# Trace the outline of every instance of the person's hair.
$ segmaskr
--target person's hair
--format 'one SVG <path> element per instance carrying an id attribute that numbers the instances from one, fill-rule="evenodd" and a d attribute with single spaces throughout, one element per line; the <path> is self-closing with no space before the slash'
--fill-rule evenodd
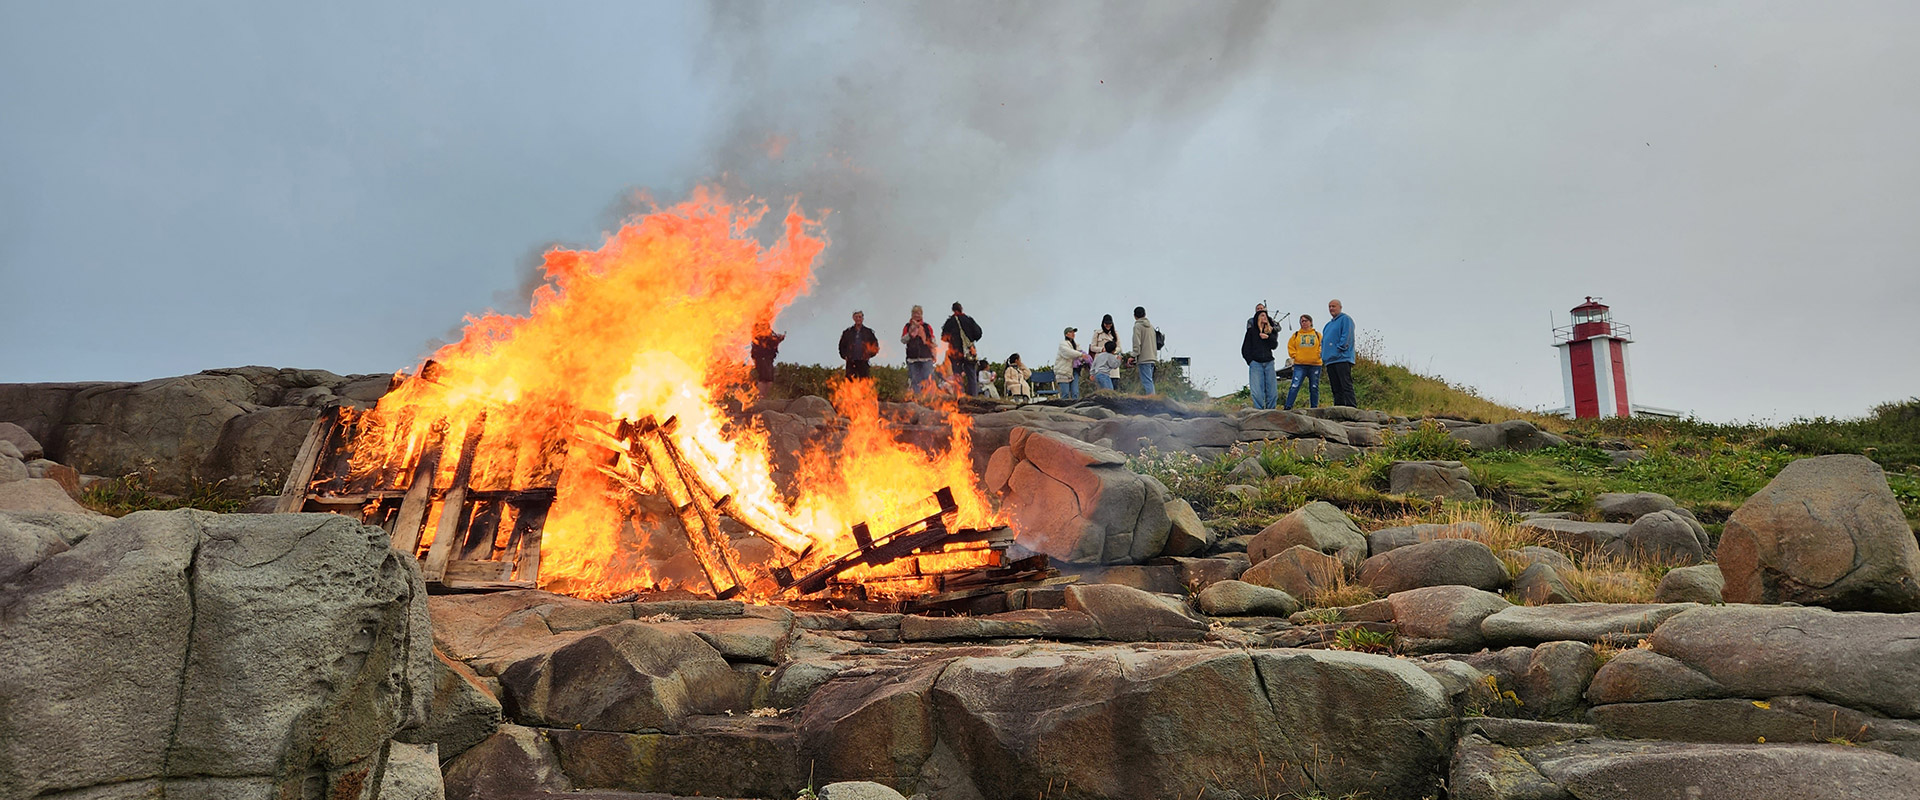
<path id="1" fill-rule="evenodd" d="M 1306 322 L 1311 323 L 1313 320 L 1312 316 L 1308 314 L 1300 314 L 1300 319 Z"/>
<path id="2" fill-rule="evenodd" d="M 864 316 L 864 310 L 856 310 L 851 313 L 856 316 Z"/>
<path id="3" fill-rule="evenodd" d="M 1006 362 L 1010 364 L 1020 362 L 1020 355 L 1017 353 L 1013 353 L 1008 358 Z"/>
<path id="4" fill-rule="evenodd" d="M 1102 330 L 1111 332 L 1115 330 L 1115 324 L 1111 314 L 1104 314 L 1102 320 Z"/>
<path id="5" fill-rule="evenodd" d="M 923 307 L 920 305 L 914 305 L 911 309 L 912 312 L 923 312 Z"/>
<path id="6" fill-rule="evenodd" d="M 1276 327 L 1270 316 L 1264 309 L 1255 314 L 1256 328 L 1272 329 Z"/>
<path id="7" fill-rule="evenodd" d="M 958 301 L 952 302 L 952 311 L 959 312 L 963 310 L 962 304 Z"/>
<path id="8" fill-rule="evenodd" d="M 1111 353 L 1117 352 L 1116 340 L 1110 339 L 1104 343 L 1104 348 L 1106 352 Z"/>
<path id="9" fill-rule="evenodd" d="M 1133 316 L 1137 319 L 1143 318 L 1147 315 L 1143 306 L 1136 306 L 1133 311 Z"/>

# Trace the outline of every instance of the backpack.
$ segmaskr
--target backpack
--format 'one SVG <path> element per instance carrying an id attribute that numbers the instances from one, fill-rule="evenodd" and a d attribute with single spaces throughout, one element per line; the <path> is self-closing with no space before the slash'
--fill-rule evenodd
<path id="1" fill-rule="evenodd" d="M 1163 333 L 1156 327 L 1155 330 L 1155 346 L 1156 350 L 1163 349 L 1165 346 L 1165 338 Z"/>

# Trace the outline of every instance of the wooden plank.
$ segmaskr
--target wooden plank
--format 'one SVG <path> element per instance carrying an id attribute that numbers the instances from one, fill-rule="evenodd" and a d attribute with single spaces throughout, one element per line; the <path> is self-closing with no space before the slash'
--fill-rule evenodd
<path id="1" fill-rule="evenodd" d="M 493 582 L 510 580 L 513 564 L 509 562 L 486 560 L 472 560 L 460 559 L 447 561 L 441 582 L 452 586 L 463 582 Z"/>
<path id="2" fill-rule="evenodd" d="M 417 552 L 431 498 L 431 493 L 443 449 L 446 426 L 443 422 L 436 422 L 429 434 L 430 440 L 415 465 L 392 534 L 392 548 L 411 557 Z"/>
<path id="3" fill-rule="evenodd" d="M 452 483 L 439 503 L 441 511 L 434 538 L 422 568 L 423 577 L 428 583 L 442 580 L 454 547 L 456 534 L 465 518 L 466 495 L 476 453 L 483 437 L 487 412 L 480 412 L 469 427 L 463 441 Z"/>
<path id="4" fill-rule="evenodd" d="M 275 513 L 291 513 L 300 511 L 304 508 L 308 488 L 313 478 L 314 473 L 339 418 L 338 407 L 330 407 L 322 411 L 313 424 L 297 454 L 275 506 Z"/>
<path id="5" fill-rule="evenodd" d="M 460 539 L 454 556 L 455 560 L 491 560 L 498 528 L 502 517 L 502 504 L 496 501 L 472 501 L 473 510 L 465 530 L 460 533 Z"/>
<path id="6" fill-rule="evenodd" d="M 545 524 L 552 500 L 548 498 L 546 502 L 530 503 L 521 511 L 517 526 L 524 530 L 513 555 L 516 565 L 514 579 L 537 584 L 541 558 L 541 546 Z"/>
<path id="7" fill-rule="evenodd" d="M 728 598 L 740 590 L 740 581 L 723 549 L 714 546 L 712 538 L 718 531 L 708 529 L 702 510 L 696 503 L 695 490 L 690 488 L 678 466 L 674 463 L 665 432 L 648 417 L 633 427 L 632 440 L 633 457 L 646 463 L 654 472 L 678 514 L 690 544 L 690 549 L 709 581 L 710 587 L 717 598 Z"/>

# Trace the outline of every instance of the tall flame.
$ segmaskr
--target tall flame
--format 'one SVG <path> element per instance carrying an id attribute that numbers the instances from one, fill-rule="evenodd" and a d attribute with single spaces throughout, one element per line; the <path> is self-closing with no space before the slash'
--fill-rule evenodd
<path id="1" fill-rule="evenodd" d="M 675 580 L 658 569 L 684 542 L 662 542 L 632 518 L 635 511 L 594 467 L 592 448 L 572 447 L 560 464 L 556 447 L 583 418 L 679 420 L 670 437 L 721 485 L 739 511 L 770 523 L 768 533 L 788 550 L 836 554 L 854 546 L 849 527 L 864 520 L 881 531 L 931 513 L 929 495 L 941 486 L 953 488 L 963 526 L 988 526 L 997 519 L 970 466 L 968 417 L 947 408 L 948 447 L 935 453 L 894 439 L 869 380 L 839 383 L 831 400 L 849 424 L 836 442 L 801 453 L 797 496 L 784 497 L 773 479 L 767 431 L 735 421 L 721 407 L 727 394 L 748 391 L 742 359 L 756 322 L 769 320 L 814 284 L 813 265 L 827 244 L 819 222 L 790 207 L 777 239 L 765 247 L 752 234 L 767 212 L 763 204 L 729 202 L 717 192 L 699 189 L 689 201 L 631 219 L 596 250 L 552 250 L 544 256 L 544 279 L 525 317 L 494 313 L 468 318 L 463 337 L 433 354 L 431 372 L 406 380 L 371 411 L 355 454 L 356 464 L 391 463 L 392 454 L 419 452 L 437 420 L 447 421 L 440 440 L 455 444 L 475 425 L 484 424 L 487 446 L 473 458 L 473 487 L 517 489 L 559 474 L 558 493 L 546 520 L 539 565 L 542 586 L 595 596 L 666 586 Z M 442 486 L 453 470 L 451 456 L 440 465 Z"/>

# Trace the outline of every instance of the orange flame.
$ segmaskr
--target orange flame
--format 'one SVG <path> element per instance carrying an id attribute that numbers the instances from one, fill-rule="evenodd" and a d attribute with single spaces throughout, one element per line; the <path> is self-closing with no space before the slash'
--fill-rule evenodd
<path id="1" fill-rule="evenodd" d="M 784 497 L 773 480 L 767 432 L 730 419 L 718 398 L 746 390 L 742 358 L 756 322 L 769 320 L 813 285 L 813 265 L 827 244 L 819 223 L 791 207 L 776 241 L 765 247 L 751 235 L 766 213 L 765 205 L 731 203 L 715 191 L 699 190 L 685 203 L 631 219 L 597 250 L 552 250 L 544 258 L 545 284 L 535 292 L 529 314 L 469 316 L 462 340 L 437 350 L 427 368 L 384 397 L 365 421 L 354 451 L 356 470 L 416 457 L 434 436 L 447 444 L 435 485 L 450 484 L 466 432 L 484 429 L 485 444 L 471 457 L 473 488 L 519 489 L 558 482 L 557 495 L 545 522 L 539 569 L 541 586 L 596 597 L 693 581 L 683 535 L 659 536 L 671 514 L 633 505 L 598 469 L 609 453 L 594 447 L 566 446 L 583 418 L 678 420 L 672 439 L 707 483 L 729 494 L 736 514 L 793 553 L 812 548 L 816 561 L 853 548 L 850 526 L 866 520 L 879 532 L 931 513 L 930 494 L 942 486 L 953 488 L 962 526 L 987 527 L 998 521 L 970 466 L 968 417 L 946 408 L 945 446 L 928 449 L 900 441 L 881 414 L 871 381 L 840 382 L 831 400 L 849 424 L 835 444 L 801 452 L 798 496 Z"/>

